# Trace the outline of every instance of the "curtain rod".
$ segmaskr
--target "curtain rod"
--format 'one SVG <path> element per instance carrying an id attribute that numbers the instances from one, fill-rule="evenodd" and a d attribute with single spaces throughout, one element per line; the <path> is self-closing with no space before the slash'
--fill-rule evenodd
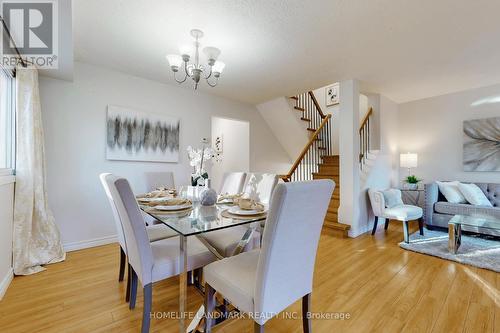
<path id="1" fill-rule="evenodd" d="M 27 67 L 27 63 L 26 62 L 22 57 L 8 28 L 3 17 L 0 14 L 0 19 L 2 22 L 3 27 L 5 32 L 9 38 L 20 60 L 23 67 Z"/>

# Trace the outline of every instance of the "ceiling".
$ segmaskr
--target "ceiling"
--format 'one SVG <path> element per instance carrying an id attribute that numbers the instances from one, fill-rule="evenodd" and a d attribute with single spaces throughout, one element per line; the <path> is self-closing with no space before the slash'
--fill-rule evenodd
<path id="1" fill-rule="evenodd" d="M 138 76 L 171 84 L 176 84 L 165 58 L 166 53 L 178 53 L 178 46 L 190 41 L 189 30 L 195 27 L 205 31 L 204 45 L 214 45 L 223 50 L 220 59 L 227 64 L 220 83 L 216 88 L 208 88 L 203 83 L 201 89 L 210 93 L 253 104 L 323 86 L 332 82 L 353 78 L 361 80 L 367 92 L 382 93 L 398 103 L 483 86 L 500 83 L 500 21 L 498 17 L 500 1 L 430 0 L 279 0 L 228 0 L 224 1 L 148 0 L 73 0 L 74 50 L 76 60 L 112 68 Z"/>

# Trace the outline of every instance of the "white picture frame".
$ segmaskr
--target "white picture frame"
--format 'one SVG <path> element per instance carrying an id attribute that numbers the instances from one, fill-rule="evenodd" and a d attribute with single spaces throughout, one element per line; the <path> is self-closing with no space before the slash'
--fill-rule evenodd
<path id="1" fill-rule="evenodd" d="M 325 103 L 327 107 L 332 106 L 339 104 L 340 100 L 340 90 L 339 83 L 335 83 L 335 84 L 329 86 L 325 88 L 325 99 L 326 99 Z"/>

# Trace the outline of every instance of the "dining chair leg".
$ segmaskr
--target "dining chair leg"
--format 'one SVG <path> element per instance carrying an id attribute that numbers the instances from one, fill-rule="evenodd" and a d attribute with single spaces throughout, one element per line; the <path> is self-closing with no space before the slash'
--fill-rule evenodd
<path id="1" fill-rule="evenodd" d="M 150 283 L 143 287 L 143 299 L 144 303 L 143 310 L 143 315 L 142 322 L 141 333 L 148 333 L 150 328 L 150 315 L 152 304 L 152 283 Z"/>
<path id="2" fill-rule="evenodd" d="M 254 323 L 254 333 L 264 333 L 264 325 L 261 325 L 255 322 Z"/>
<path id="3" fill-rule="evenodd" d="M 420 235 L 424 235 L 423 224 L 423 218 L 420 218 L 418 221 L 419 225 Z"/>
<path id="4" fill-rule="evenodd" d="M 302 297 L 302 308 L 303 328 L 303 332 L 306 333 L 312 333 L 310 316 L 311 304 L 311 295 L 310 293 Z"/>
<path id="5" fill-rule="evenodd" d="M 207 283 L 205 283 L 205 305 L 204 303 L 205 311 L 205 333 L 211 333 L 211 329 L 213 325 L 213 311 L 215 307 L 215 289 L 214 289 Z"/>
<path id="6" fill-rule="evenodd" d="M 375 219 L 372 231 L 372 233 L 370 234 L 374 235 L 376 231 L 378 222 L 378 217 L 375 217 Z"/>
<path id="7" fill-rule="evenodd" d="M 131 281 L 130 298 L 129 309 L 133 309 L 135 308 L 137 293 L 138 278 L 136 272 L 131 267 Z"/>
<path id="8" fill-rule="evenodd" d="M 123 250 L 120 245 L 120 260 L 119 277 L 119 282 L 123 281 L 124 277 L 126 260 L 126 256 L 124 250 Z"/>
<path id="9" fill-rule="evenodd" d="M 385 222 L 384 230 L 387 230 L 389 225 L 390 220 L 388 219 L 386 219 Z"/>
<path id="10" fill-rule="evenodd" d="M 126 302 L 129 302 L 130 300 L 130 296 L 131 274 L 132 274 L 131 271 L 132 269 L 129 263 L 127 266 L 128 267 L 127 276 L 126 296 Z"/>
<path id="11" fill-rule="evenodd" d="M 403 221 L 403 227 L 404 237 L 404 241 L 405 243 L 409 243 L 409 232 L 408 221 Z"/>

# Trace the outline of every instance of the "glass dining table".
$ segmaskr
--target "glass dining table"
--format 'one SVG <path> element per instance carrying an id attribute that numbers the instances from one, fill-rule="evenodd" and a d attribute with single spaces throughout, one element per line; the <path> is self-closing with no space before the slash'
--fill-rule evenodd
<path id="1" fill-rule="evenodd" d="M 250 216 L 234 216 L 227 213 L 227 209 L 231 207 L 229 205 L 217 204 L 213 206 L 203 206 L 198 202 L 194 202 L 192 208 L 184 211 L 166 212 L 160 212 L 151 207 L 145 206 L 140 206 L 143 211 L 170 228 L 179 235 L 179 247 L 180 251 L 179 264 L 180 268 L 179 281 L 179 331 L 183 333 L 195 331 L 197 324 L 195 321 L 199 318 L 198 314 L 203 312 L 201 307 L 192 323 L 186 327 L 187 279 L 187 237 L 197 237 L 219 260 L 225 257 L 206 241 L 201 235 L 206 233 L 233 227 L 243 225 L 248 225 L 248 229 L 240 240 L 232 255 L 239 254 L 251 240 L 256 227 L 252 222 L 258 222 L 267 219 L 265 214 Z"/>

